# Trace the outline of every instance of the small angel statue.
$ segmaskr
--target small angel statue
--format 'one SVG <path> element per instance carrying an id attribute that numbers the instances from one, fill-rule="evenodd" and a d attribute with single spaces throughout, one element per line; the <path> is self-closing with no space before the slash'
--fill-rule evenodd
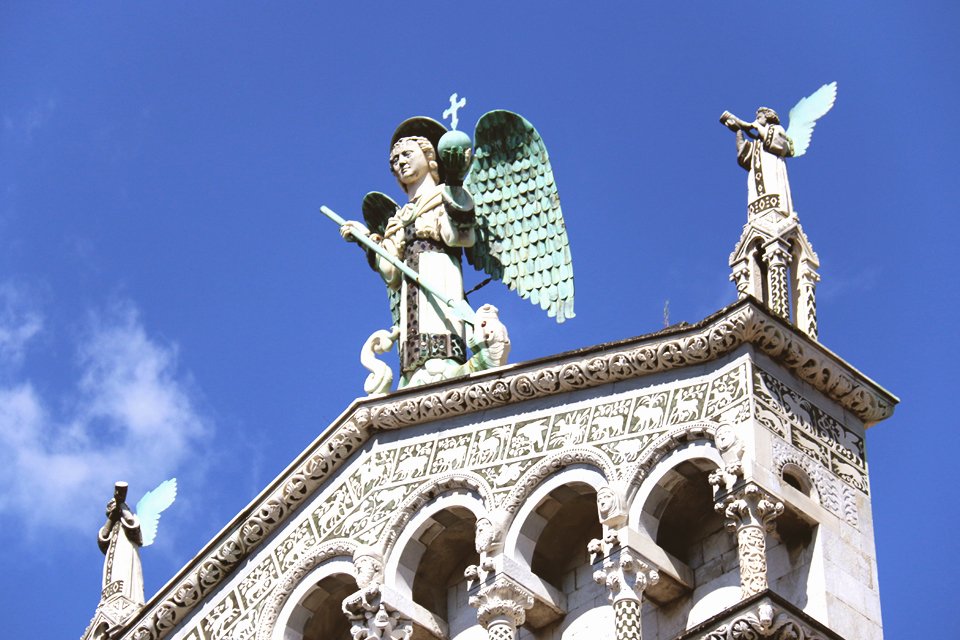
<path id="1" fill-rule="evenodd" d="M 101 550 L 105 555 L 103 574 L 103 600 L 109 600 L 118 593 L 134 605 L 142 605 L 144 601 L 143 578 L 138 548 L 154 543 L 160 514 L 174 502 L 177 490 L 176 479 L 172 478 L 162 483 L 153 490 L 146 493 L 137 504 L 135 513 L 125 503 L 128 487 L 126 482 L 115 483 L 114 497 L 107 503 L 106 514 L 107 519 L 98 535 L 98 542 Z"/>
<path id="2" fill-rule="evenodd" d="M 785 218 L 794 212 L 787 175 L 785 158 L 802 156 L 808 149 L 816 121 L 830 110 L 835 102 L 837 88 L 836 81 L 823 86 L 810 96 L 802 99 L 789 111 L 789 126 L 786 130 L 781 126 L 779 117 L 773 109 L 760 107 L 753 122 L 747 122 L 726 111 L 721 116 L 721 123 L 736 132 L 739 165 L 748 171 L 748 214 L 752 216 L 771 209 L 778 210 Z"/>
<path id="3" fill-rule="evenodd" d="M 463 252 L 471 264 L 537 304 L 560 322 L 573 317 L 573 277 L 570 250 L 553 175 L 543 142 L 535 128 L 521 116 L 507 111 L 492 111 L 481 117 L 475 129 L 476 150 L 467 135 L 426 117 L 414 117 L 401 123 L 391 139 L 389 161 L 391 170 L 408 200 L 402 207 L 381 192 L 367 193 L 362 206 L 365 223 L 343 220 L 323 206 L 324 213 L 341 225 L 341 236 L 365 247 L 370 265 L 385 281 L 393 318 L 393 330 L 374 333 L 367 345 L 382 354 L 395 339 L 398 343 L 401 373 L 400 387 L 445 379 L 505 364 L 510 341 L 494 307 L 484 304 L 475 315 L 465 300 L 461 262 Z M 379 380 L 366 386 L 368 393 L 381 393 L 389 389 L 393 373 L 376 371 L 367 365 Z"/>

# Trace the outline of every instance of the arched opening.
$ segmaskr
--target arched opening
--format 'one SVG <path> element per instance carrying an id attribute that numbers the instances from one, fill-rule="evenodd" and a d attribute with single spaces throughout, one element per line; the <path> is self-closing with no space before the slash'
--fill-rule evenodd
<path id="1" fill-rule="evenodd" d="M 688 565 L 695 572 L 705 561 L 703 545 L 706 540 L 718 533 L 725 534 L 722 517 L 715 512 L 712 490 L 708 480 L 709 474 L 716 466 L 714 462 L 700 457 L 681 461 L 664 473 L 650 493 L 643 507 L 645 524 L 658 545 L 673 556 Z M 726 540 L 725 536 L 717 541 Z M 732 548 L 732 537 L 729 543 Z"/>
<path id="2" fill-rule="evenodd" d="M 535 507 L 531 516 L 542 519 L 542 528 L 535 544 L 530 562 L 531 571 L 559 590 L 564 590 L 564 578 L 572 571 L 589 564 L 587 546 L 590 540 L 603 536 L 597 513 L 597 493 L 592 485 L 576 482 L 554 488 Z"/>
<path id="3" fill-rule="evenodd" d="M 280 622 L 271 636 L 276 640 L 350 640 L 350 623 L 342 611 L 341 604 L 345 598 L 359 589 L 351 573 L 352 563 L 348 560 L 332 560 L 321 565 L 305 578 L 291 595 L 279 618 Z"/>
<path id="4" fill-rule="evenodd" d="M 423 550 L 416 568 L 412 588 L 413 600 L 445 620 L 449 620 L 448 611 L 458 603 L 450 603 L 451 597 L 456 598 L 455 590 L 458 584 L 465 581 L 464 572 L 466 566 L 480 562 L 474 543 L 476 523 L 476 518 L 470 510 L 462 507 L 451 507 L 431 515 L 429 523 L 417 538 Z"/>
<path id="5" fill-rule="evenodd" d="M 479 496 L 467 489 L 459 489 L 438 496 L 417 510 L 401 529 L 392 550 L 388 551 L 385 566 L 385 582 L 421 608 L 422 621 L 433 626 L 433 631 L 415 626 L 413 640 L 419 640 L 428 632 L 452 637 L 477 624 L 475 610 L 469 607 L 464 572 L 468 565 L 479 563 L 479 556 L 475 549 L 475 534 L 478 515 L 486 512 Z"/>
<path id="6" fill-rule="evenodd" d="M 781 476 L 785 483 L 809 497 L 816 499 L 813 488 L 813 484 L 809 478 L 808 474 L 798 465 L 789 461 L 782 467 Z"/>

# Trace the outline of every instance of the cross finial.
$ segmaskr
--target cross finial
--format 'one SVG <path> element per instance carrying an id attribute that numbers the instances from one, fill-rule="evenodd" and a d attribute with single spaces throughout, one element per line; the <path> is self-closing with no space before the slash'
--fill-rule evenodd
<path id="1" fill-rule="evenodd" d="M 450 97 L 450 107 L 444 111 L 442 115 L 443 119 L 451 118 L 451 127 L 453 130 L 457 130 L 458 121 L 458 117 L 457 113 L 459 109 L 465 107 L 466 103 L 466 98 L 458 98 L 458 93 L 453 93 Z"/>

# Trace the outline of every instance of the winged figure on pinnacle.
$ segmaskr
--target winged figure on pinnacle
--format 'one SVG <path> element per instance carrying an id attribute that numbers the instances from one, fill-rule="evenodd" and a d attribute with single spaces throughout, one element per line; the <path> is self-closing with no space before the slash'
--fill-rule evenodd
<path id="1" fill-rule="evenodd" d="M 343 220 L 326 207 L 321 209 L 340 225 L 341 236 L 366 248 L 369 265 L 380 274 L 386 284 L 393 320 L 392 329 L 375 332 L 362 350 L 361 361 L 372 371 L 365 386 L 367 393 L 384 393 L 392 382 L 392 372 L 374 356 L 398 344 L 402 387 L 455 377 L 505 364 L 509 350 L 509 337 L 493 305 L 483 305 L 474 314 L 464 295 L 461 258 L 537 305 L 560 323 L 574 316 L 574 294 L 571 255 L 557 190 L 547 152 L 539 133 L 525 118 L 509 111 L 496 110 L 482 116 L 475 127 L 475 147 L 468 135 L 427 117 L 413 117 L 399 124 L 390 141 L 389 164 L 407 200 L 402 206 L 380 191 L 366 194 L 362 204 L 364 223 Z M 448 114 L 456 125 L 456 110 L 466 102 L 453 96 Z"/>
<path id="2" fill-rule="evenodd" d="M 801 99 L 789 112 L 789 126 L 786 130 L 781 126 L 778 114 L 767 106 L 757 109 L 755 121 L 747 122 L 725 111 L 720 118 L 721 123 L 736 132 L 736 138 L 739 164 L 748 171 L 748 213 L 750 217 L 772 209 L 778 211 L 785 217 L 794 212 L 786 168 L 785 157 L 801 157 L 808 149 L 816 122 L 833 107 L 837 92 L 836 81 L 823 86 L 810 96 Z"/>

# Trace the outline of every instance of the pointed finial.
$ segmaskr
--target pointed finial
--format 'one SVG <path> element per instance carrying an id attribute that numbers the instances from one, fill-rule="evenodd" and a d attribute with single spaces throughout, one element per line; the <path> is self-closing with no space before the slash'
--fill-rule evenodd
<path id="1" fill-rule="evenodd" d="M 458 117 L 457 113 L 459 109 L 465 107 L 466 103 L 466 98 L 458 98 L 458 94 L 455 92 L 449 97 L 450 107 L 442 112 L 442 119 L 450 119 L 452 129 L 456 131 L 458 123 Z"/>

